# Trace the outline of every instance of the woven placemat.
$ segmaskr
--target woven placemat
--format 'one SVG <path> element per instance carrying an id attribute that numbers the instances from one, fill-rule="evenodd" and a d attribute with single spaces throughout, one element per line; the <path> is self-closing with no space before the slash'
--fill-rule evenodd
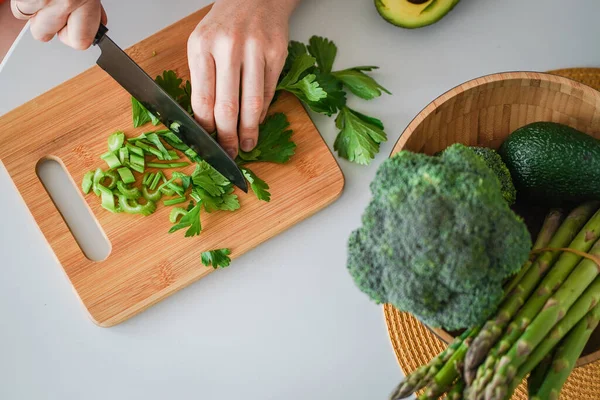
<path id="1" fill-rule="evenodd" d="M 442 351 L 448 345 L 435 335 L 425 326 L 410 314 L 401 312 L 390 305 L 384 305 L 384 314 L 391 342 L 402 371 L 406 374 L 413 372 L 418 366 L 428 363 L 431 359 Z M 574 369 L 561 393 L 560 400 L 600 400 L 600 361 Z M 549 71 L 549 73 L 563 76 L 578 81 L 594 88 L 600 91 L 600 68 L 574 68 Z M 525 384 L 522 384 L 515 393 L 511 400 L 528 400 Z"/>

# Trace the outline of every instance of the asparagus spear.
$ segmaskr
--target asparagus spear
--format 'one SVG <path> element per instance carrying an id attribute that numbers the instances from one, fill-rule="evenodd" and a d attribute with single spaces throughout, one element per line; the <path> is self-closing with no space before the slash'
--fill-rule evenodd
<path id="1" fill-rule="evenodd" d="M 503 337 L 489 353 L 484 363 L 480 366 L 475 380 L 471 382 L 471 398 L 476 398 L 474 393 L 480 393 L 489 382 L 492 376 L 491 372 L 498 361 L 513 345 L 540 311 L 556 289 L 561 285 L 578 263 L 582 257 L 576 254 L 564 252 L 559 257 L 551 269 L 528 300 L 510 323 Z M 577 235 L 569 245 L 571 249 L 587 252 L 600 236 L 600 211 L 594 215 Z"/>
<path id="2" fill-rule="evenodd" d="M 585 292 L 570 309 L 567 314 L 553 329 L 550 333 L 528 358 L 526 362 L 520 367 L 512 384 L 509 393 L 515 392 L 514 391 L 527 374 L 531 372 L 555 347 L 580 320 L 585 317 L 588 312 L 600 303 L 600 277 L 597 277 L 593 283 L 587 288 Z"/>
<path id="3" fill-rule="evenodd" d="M 493 378 L 485 390 L 486 400 L 503 400 L 507 391 L 507 385 L 511 383 L 521 366 L 552 329 L 566 314 L 571 307 L 600 273 L 600 268 L 593 260 L 583 259 L 565 282 L 546 303 L 543 309 L 535 318 L 518 340 L 511 348 L 509 352 L 498 361 Z M 590 251 L 591 255 L 600 256 L 600 239 L 594 245 Z"/>
<path id="4" fill-rule="evenodd" d="M 577 361 L 590 337 L 598 325 L 600 318 L 600 305 L 596 305 L 592 311 L 583 319 L 574 328 L 565 338 L 560 346 L 557 350 L 553 360 L 552 365 L 541 386 L 535 396 L 531 397 L 531 400 L 558 400 L 562 387 L 575 366 Z"/>
<path id="5" fill-rule="evenodd" d="M 528 378 L 527 384 L 528 392 L 529 397 L 532 397 L 539 389 L 542 385 L 547 374 L 550 369 L 552 363 L 553 357 L 553 352 L 547 354 L 544 358 L 534 369 L 531 373 Z"/>
<path id="6" fill-rule="evenodd" d="M 459 379 L 448 393 L 446 397 L 446 400 L 462 400 L 463 398 L 463 392 L 465 387 L 465 383 L 463 379 Z"/>

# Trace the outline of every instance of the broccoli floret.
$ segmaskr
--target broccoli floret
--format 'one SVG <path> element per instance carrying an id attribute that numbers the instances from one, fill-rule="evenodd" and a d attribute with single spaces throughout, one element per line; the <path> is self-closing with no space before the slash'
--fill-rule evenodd
<path id="1" fill-rule="evenodd" d="M 403 151 L 383 163 L 371 185 L 373 197 L 362 218 L 362 226 L 350 235 L 348 268 L 358 287 L 377 303 L 389 302 L 401 310 L 412 313 L 428 325 L 452 330 L 470 327 L 482 322 L 496 309 L 503 296 L 503 281 L 518 271 L 527 259 L 531 246 L 531 239 L 525 225 L 503 199 L 498 179 L 479 157 L 467 147 L 454 144 L 439 157 L 435 157 Z"/>
<path id="2" fill-rule="evenodd" d="M 470 147 L 484 162 L 492 171 L 496 176 L 500 182 L 502 194 L 505 200 L 509 205 L 513 205 L 516 200 L 516 190 L 509 170 L 498 153 L 494 150 L 490 148 L 480 147 Z"/>

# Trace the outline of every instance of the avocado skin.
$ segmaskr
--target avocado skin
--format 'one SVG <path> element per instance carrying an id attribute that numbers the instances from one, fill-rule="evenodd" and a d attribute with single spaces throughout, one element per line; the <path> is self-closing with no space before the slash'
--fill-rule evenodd
<path id="1" fill-rule="evenodd" d="M 392 14 L 387 12 L 386 6 L 383 2 L 383 0 L 375 0 L 375 5 L 378 12 L 386 21 L 395 26 L 407 29 L 416 29 L 431 25 L 439 21 L 447 14 L 454 9 L 454 8 L 461 0 L 451 0 L 451 5 L 445 9 L 441 8 L 441 12 L 435 12 L 437 8 L 434 8 L 440 0 L 433 0 L 431 4 L 426 9 L 431 7 L 433 11 L 429 11 L 423 14 L 422 20 L 418 22 L 410 21 L 403 21 L 401 16 Z M 404 1 L 410 3 L 406 0 L 395 0 L 398 1 Z"/>
<path id="2" fill-rule="evenodd" d="M 600 141 L 569 126 L 551 122 L 537 122 L 525 126 L 512 133 L 502 145 L 499 152 L 510 171 L 519 195 L 531 200 L 549 205 L 560 205 L 589 200 L 600 199 Z"/>

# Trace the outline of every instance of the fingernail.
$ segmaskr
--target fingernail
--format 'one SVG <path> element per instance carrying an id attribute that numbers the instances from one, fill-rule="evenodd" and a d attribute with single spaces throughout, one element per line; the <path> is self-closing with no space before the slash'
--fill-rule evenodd
<path id="1" fill-rule="evenodd" d="M 235 158 L 237 156 L 237 152 L 235 148 L 230 148 L 226 149 L 226 152 L 233 158 Z"/>
<path id="2" fill-rule="evenodd" d="M 249 152 L 250 151 L 254 148 L 255 144 L 255 141 L 252 139 L 247 139 L 242 141 L 242 147 L 243 151 Z"/>

